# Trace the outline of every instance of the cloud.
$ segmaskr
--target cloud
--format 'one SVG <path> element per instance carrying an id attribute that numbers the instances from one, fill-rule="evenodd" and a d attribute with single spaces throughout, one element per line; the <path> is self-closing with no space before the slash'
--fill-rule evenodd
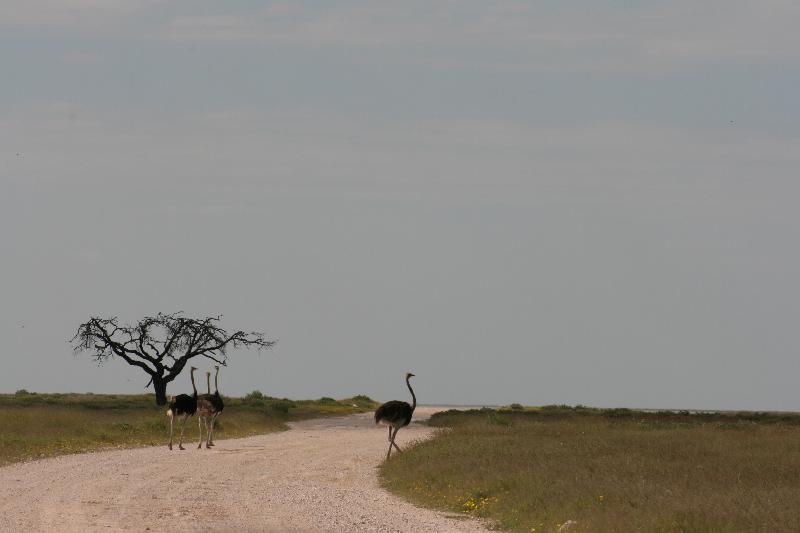
<path id="1" fill-rule="evenodd" d="M 687 1 L 648 3 L 584 2 L 580 3 L 458 0 L 392 2 L 351 0 L 343 2 L 269 2 L 259 5 L 238 2 L 210 3 L 181 1 L 168 3 L 158 0 L 19 0 L 0 3 L 0 28 L 22 31 L 69 31 L 136 40 L 313 48 L 318 47 L 362 47 L 392 52 L 414 62 L 441 67 L 465 67 L 489 69 L 540 69 L 566 71 L 640 72 L 650 74 L 699 69 L 711 63 L 748 64 L 759 62 L 786 63 L 800 61 L 800 34 L 793 23 L 800 18 L 800 4 L 789 0 L 713 0 L 702 3 Z"/>
<path id="2" fill-rule="evenodd" d="M 295 4 L 276 3 L 258 11 L 181 17 L 170 21 L 163 29 L 163 38 L 181 41 L 215 41 L 304 46 L 427 47 L 434 55 L 458 62 L 459 50 L 470 50 L 476 52 L 461 62 L 488 67 L 611 70 L 641 70 L 653 72 L 698 66 L 710 62 L 788 61 L 800 59 L 800 36 L 792 23 L 800 14 L 800 4 L 779 0 L 756 3 L 740 1 L 720 0 L 706 3 L 676 2 L 620 7 L 597 4 L 575 5 L 508 2 L 487 3 L 466 1 L 406 2 L 401 4 L 382 2 L 346 2 L 335 6 L 301 7 Z M 435 52 L 436 47 L 444 47 L 445 54 Z"/>
<path id="3" fill-rule="evenodd" d="M 105 33 L 110 30 L 110 27 L 132 22 L 131 18 L 163 3 L 163 0 L 10 0 L 0 3 L 0 28 L 13 29 L 19 31 L 27 30 L 90 31 Z"/>
<path id="4" fill-rule="evenodd" d="M 517 197 L 536 198 L 532 191 L 573 187 L 584 188 L 676 190 L 714 184 L 787 179 L 800 164 L 800 137 L 761 135 L 729 125 L 715 128 L 683 127 L 643 122 L 608 121 L 550 125 L 502 120 L 448 120 L 357 119 L 351 116 L 300 109 L 268 112 L 252 108 L 235 108 L 218 112 L 165 114 L 140 109 L 98 112 L 89 108 L 64 104 L 43 108 L 0 111 L 0 144 L 22 152 L 25 158 L 7 160 L 7 176 L 23 180 L 76 183 L 179 184 L 192 183 L 206 187 L 254 185 L 299 191 L 347 194 L 368 192 L 381 195 L 412 191 L 426 193 L 492 194 L 509 200 Z"/>

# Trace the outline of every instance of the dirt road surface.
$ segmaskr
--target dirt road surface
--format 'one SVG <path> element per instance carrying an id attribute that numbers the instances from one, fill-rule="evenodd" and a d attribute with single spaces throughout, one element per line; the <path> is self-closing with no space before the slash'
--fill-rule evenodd
<path id="1" fill-rule="evenodd" d="M 386 455 L 388 430 L 374 425 L 371 413 L 341 418 L 312 420 L 292 424 L 290 431 L 242 439 L 220 440 L 212 450 L 196 449 L 196 440 L 183 451 L 168 451 L 167 446 L 108 451 L 59 457 L 0 468 L 0 532 L 188 531 L 253 532 L 357 531 L 372 532 L 470 532 L 487 531 L 481 522 L 416 507 L 379 488 L 376 468 Z M 397 442 L 402 448 L 414 440 L 431 437 L 434 430 L 413 424 L 399 432 Z M 420 407 L 414 415 L 419 420 L 436 409 Z"/>

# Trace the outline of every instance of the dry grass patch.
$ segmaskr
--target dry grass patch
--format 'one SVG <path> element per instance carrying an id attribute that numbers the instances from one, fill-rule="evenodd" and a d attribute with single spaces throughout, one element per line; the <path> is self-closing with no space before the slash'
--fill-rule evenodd
<path id="1" fill-rule="evenodd" d="M 165 407 L 155 407 L 152 395 L 37 394 L 22 392 L 14 395 L 0 395 L 0 465 L 58 455 L 108 448 L 119 448 L 152 445 L 167 445 L 169 433 L 169 425 Z M 249 436 L 287 429 L 286 422 L 313 417 L 332 416 L 361 412 L 373 408 L 375 402 L 365 397 L 357 397 L 345 400 L 307 400 L 297 401 L 265 397 L 259 393 L 257 398 L 225 398 L 226 406 L 215 427 L 215 440 Z M 197 444 L 198 432 L 197 419 L 191 416 L 186 423 L 185 442 Z M 180 429 L 176 426 L 176 440 Z"/>
<path id="2" fill-rule="evenodd" d="M 568 519 L 578 523 L 569 531 L 650 531 L 701 532 L 742 531 L 800 531 L 800 427 L 796 416 L 645 413 L 580 409 L 569 411 L 498 411 L 448 412 L 433 417 L 430 424 L 453 429 L 390 459 L 382 468 L 383 485 L 421 504 L 488 518 L 503 529 L 515 531 L 557 531 Z"/>

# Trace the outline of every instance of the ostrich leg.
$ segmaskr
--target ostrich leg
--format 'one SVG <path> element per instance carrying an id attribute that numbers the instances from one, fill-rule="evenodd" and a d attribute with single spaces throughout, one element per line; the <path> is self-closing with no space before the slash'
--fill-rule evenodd
<path id="1" fill-rule="evenodd" d="M 181 430 L 179 442 L 179 449 L 181 450 L 185 450 L 185 449 L 182 445 L 184 434 L 185 425 L 188 418 L 188 414 L 184 414 L 183 417 L 181 425 Z"/>
<path id="2" fill-rule="evenodd" d="M 214 446 L 213 437 L 216 418 L 218 417 L 220 413 L 218 412 L 214 414 L 214 415 L 211 419 L 211 427 L 209 437 L 209 446 Z"/>
<path id="3" fill-rule="evenodd" d="M 172 450 L 173 444 L 173 427 L 174 417 L 171 413 L 173 412 L 169 411 L 168 414 L 170 421 L 170 438 L 168 446 L 169 450 Z"/>
<path id="4" fill-rule="evenodd" d="M 389 458 L 392 450 L 393 440 L 393 432 L 397 433 L 396 432 L 395 427 L 394 427 L 390 425 L 389 428 L 389 435 L 388 439 L 389 441 L 389 445 L 387 453 L 387 461 Z"/>
<path id="5" fill-rule="evenodd" d="M 394 433 L 391 438 L 391 445 L 392 445 L 396 448 L 398 452 L 401 452 L 401 449 L 396 445 L 395 440 L 396 436 L 399 431 L 400 427 L 397 427 L 394 432 Z"/>
<path id="6" fill-rule="evenodd" d="M 392 445 L 399 451 L 401 451 L 398 446 L 394 443 L 394 439 L 396 435 L 400 428 L 398 426 L 397 428 L 390 426 L 389 429 L 389 447 L 387 453 L 387 460 L 389 459 L 392 449 Z"/>

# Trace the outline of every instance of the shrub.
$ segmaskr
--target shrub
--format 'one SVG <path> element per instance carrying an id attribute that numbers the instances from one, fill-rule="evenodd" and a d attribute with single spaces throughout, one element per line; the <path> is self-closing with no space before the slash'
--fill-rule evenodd
<path id="1" fill-rule="evenodd" d="M 373 401 L 369 396 L 365 395 L 356 395 L 352 397 L 353 400 L 360 401 L 371 402 Z"/>
<path id="2" fill-rule="evenodd" d="M 259 390 L 255 390 L 245 395 L 244 399 L 247 400 L 261 400 L 265 399 L 265 397 L 263 393 Z"/>
<path id="3" fill-rule="evenodd" d="M 288 414 L 290 408 L 294 407 L 294 403 L 290 401 L 286 400 L 276 400 L 271 403 L 269 407 L 273 411 L 284 414 Z"/>
<path id="4" fill-rule="evenodd" d="M 518 403 L 513 403 L 508 407 L 512 410 L 524 410 L 524 406 Z"/>
<path id="5" fill-rule="evenodd" d="M 335 399 L 328 397 L 323 397 L 318 400 L 318 403 L 323 404 L 334 404 L 338 403 Z"/>
<path id="6" fill-rule="evenodd" d="M 498 414 L 497 412 L 493 411 L 488 414 L 488 423 L 492 425 L 507 426 L 511 426 L 512 422 L 507 418 Z"/>
<path id="7" fill-rule="evenodd" d="M 557 411 L 572 411 L 573 407 L 569 405 L 565 404 L 551 404 L 540 407 L 542 411 L 548 411 L 552 412 Z"/>
<path id="8" fill-rule="evenodd" d="M 377 403 L 367 395 L 356 395 L 351 398 L 352 401 L 358 404 L 373 405 L 371 404 Z"/>
<path id="9" fill-rule="evenodd" d="M 607 417 L 612 418 L 628 418 L 633 417 L 635 413 L 631 409 L 625 408 L 613 408 L 609 409 L 605 409 L 601 412 Z"/>

